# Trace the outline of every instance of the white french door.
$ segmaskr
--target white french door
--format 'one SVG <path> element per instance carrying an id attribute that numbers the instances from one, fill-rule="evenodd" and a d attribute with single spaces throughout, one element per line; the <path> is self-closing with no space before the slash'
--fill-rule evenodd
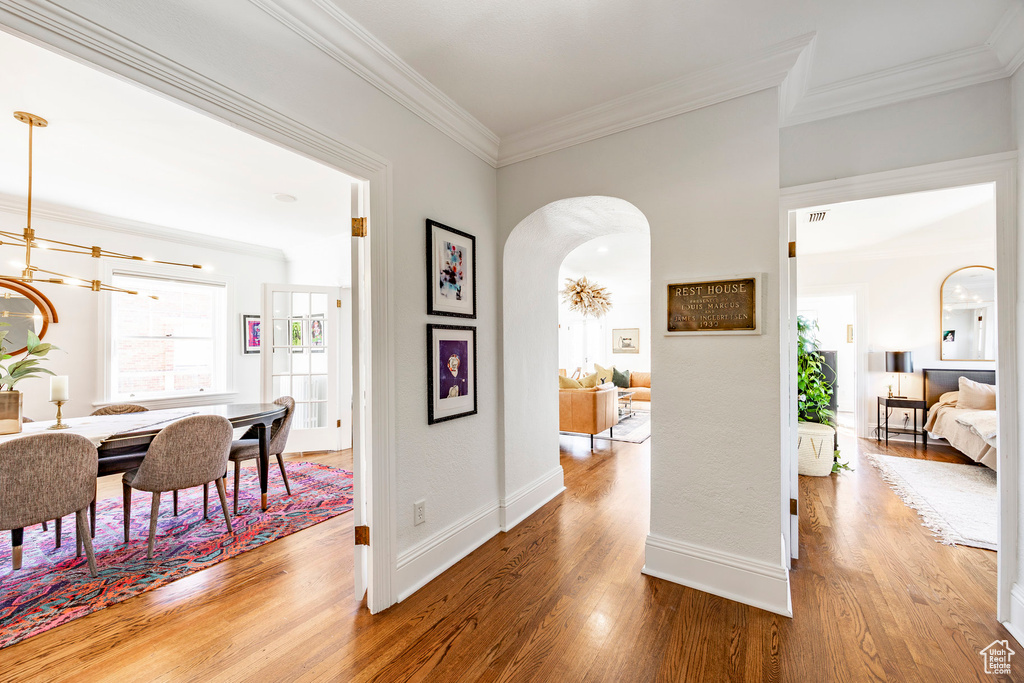
<path id="1" fill-rule="evenodd" d="M 292 396 L 296 405 L 288 446 L 289 451 L 338 450 L 341 440 L 339 398 L 339 360 L 342 330 L 339 324 L 340 288 L 277 284 L 264 284 L 263 297 L 261 355 L 264 400 L 269 402 L 283 396 Z"/>

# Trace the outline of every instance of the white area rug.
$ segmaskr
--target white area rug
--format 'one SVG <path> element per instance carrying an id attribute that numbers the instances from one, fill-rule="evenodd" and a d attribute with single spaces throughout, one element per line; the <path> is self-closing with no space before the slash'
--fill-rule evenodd
<path id="1" fill-rule="evenodd" d="M 632 417 L 623 417 L 615 427 L 596 436 L 597 438 L 634 443 L 642 443 L 651 437 L 651 413 L 647 410 L 635 410 Z"/>
<path id="2" fill-rule="evenodd" d="M 868 458 L 903 502 L 918 512 L 924 525 L 942 542 L 949 545 L 958 544 L 993 550 L 997 549 L 998 496 L 997 491 L 996 472 L 986 467 L 939 462 L 873 454 L 869 454 Z"/>

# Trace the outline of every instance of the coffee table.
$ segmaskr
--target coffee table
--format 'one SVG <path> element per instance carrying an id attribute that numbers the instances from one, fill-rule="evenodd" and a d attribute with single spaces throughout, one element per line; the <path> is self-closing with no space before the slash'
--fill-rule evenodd
<path id="1" fill-rule="evenodd" d="M 619 389 L 618 392 L 618 409 L 620 419 L 624 416 L 629 417 L 633 417 L 635 413 L 632 406 L 632 396 L 636 393 L 635 390 Z"/>

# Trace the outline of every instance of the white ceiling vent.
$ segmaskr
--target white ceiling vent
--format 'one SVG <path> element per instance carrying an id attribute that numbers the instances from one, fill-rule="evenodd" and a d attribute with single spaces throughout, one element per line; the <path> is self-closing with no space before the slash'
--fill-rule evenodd
<path id="1" fill-rule="evenodd" d="M 828 211 L 821 211 L 809 214 L 808 222 L 820 222 L 824 220 Z"/>

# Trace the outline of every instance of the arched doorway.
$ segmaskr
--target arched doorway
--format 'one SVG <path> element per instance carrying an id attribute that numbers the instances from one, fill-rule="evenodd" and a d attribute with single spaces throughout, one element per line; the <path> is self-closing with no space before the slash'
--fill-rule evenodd
<path id="1" fill-rule="evenodd" d="M 503 253 L 504 447 L 501 471 L 501 526 L 507 531 L 565 488 L 559 461 L 557 384 L 553 381 L 558 371 L 558 274 L 561 263 L 573 249 L 597 237 L 624 233 L 649 234 L 650 226 L 640 209 L 625 200 L 603 196 L 589 196 L 558 200 L 539 208 L 520 222 L 509 235 Z"/>

